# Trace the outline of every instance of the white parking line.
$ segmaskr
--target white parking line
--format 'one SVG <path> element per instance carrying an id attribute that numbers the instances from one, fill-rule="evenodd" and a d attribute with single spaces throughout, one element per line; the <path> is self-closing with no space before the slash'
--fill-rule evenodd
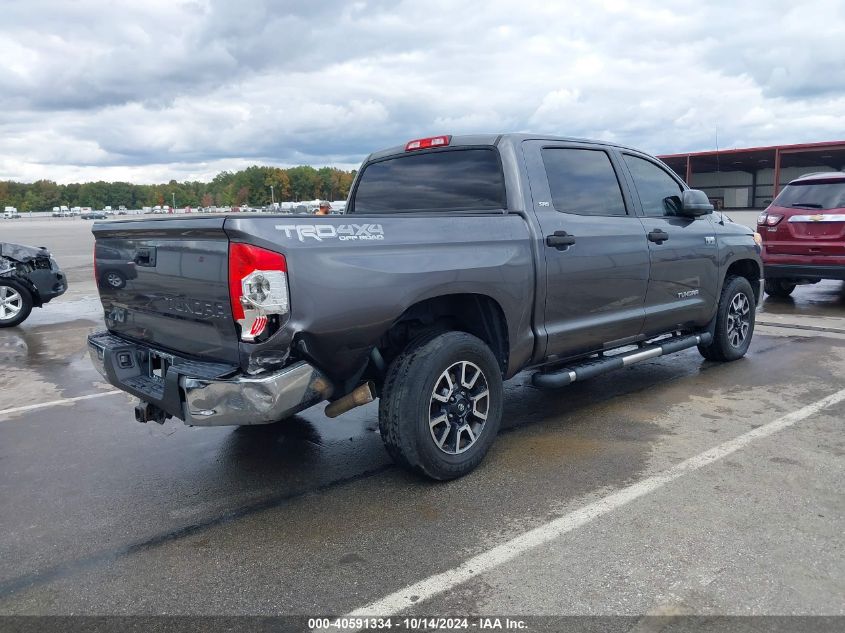
<path id="1" fill-rule="evenodd" d="M 688 473 L 693 472 L 726 457 L 759 439 L 764 438 L 793 425 L 833 405 L 845 401 L 845 388 L 829 396 L 690 458 L 663 472 L 647 478 L 551 521 L 471 558 L 458 566 L 410 585 L 383 598 L 353 611 L 344 617 L 386 617 L 394 615 L 412 606 L 468 581 L 533 549 L 590 522 L 664 486 Z"/>
<path id="2" fill-rule="evenodd" d="M 0 410 L 0 417 L 7 415 L 50 407 L 86 400 L 112 395 L 124 392 L 116 390 L 97 393 L 67 398 L 58 400 Z"/>

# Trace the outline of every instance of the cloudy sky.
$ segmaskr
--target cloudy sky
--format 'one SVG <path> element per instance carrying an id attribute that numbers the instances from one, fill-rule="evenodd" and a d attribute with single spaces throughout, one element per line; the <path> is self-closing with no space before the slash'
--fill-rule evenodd
<path id="1" fill-rule="evenodd" d="M 142 182 L 212 178 L 218 171 L 258 164 L 355 167 L 369 151 L 435 133 L 526 131 L 613 140 L 657 153 L 707 149 L 725 147 L 845 139 L 845 1 L 755 2 L 702 0 L 509 1 L 159 0 L 0 0 L 0 179 L 75 181 L 103 179 Z"/>

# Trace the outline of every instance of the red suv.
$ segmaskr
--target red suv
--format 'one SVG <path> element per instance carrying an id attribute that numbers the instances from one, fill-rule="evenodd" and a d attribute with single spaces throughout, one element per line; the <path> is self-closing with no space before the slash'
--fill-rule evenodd
<path id="1" fill-rule="evenodd" d="M 769 295 L 785 297 L 791 294 L 797 284 L 816 283 L 822 279 L 845 279 L 845 172 L 825 172 L 805 175 L 790 182 L 758 218 L 758 232 L 762 235 L 765 290 Z"/>

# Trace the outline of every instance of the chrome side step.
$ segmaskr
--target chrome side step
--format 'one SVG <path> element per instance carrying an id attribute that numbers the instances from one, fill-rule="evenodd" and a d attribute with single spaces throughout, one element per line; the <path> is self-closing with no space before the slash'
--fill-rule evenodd
<path id="1" fill-rule="evenodd" d="M 568 385 L 578 380 L 582 380 L 596 376 L 646 360 L 686 349 L 702 344 L 707 345 L 712 341 L 712 335 L 709 331 L 697 334 L 671 337 L 650 345 L 646 345 L 635 350 L 608 357 L 602 357 L 594 358 L 552 371 L 535 373 L 532 377 L 532 384 L 537 387 L 544 388 L 556 388 Z"/>

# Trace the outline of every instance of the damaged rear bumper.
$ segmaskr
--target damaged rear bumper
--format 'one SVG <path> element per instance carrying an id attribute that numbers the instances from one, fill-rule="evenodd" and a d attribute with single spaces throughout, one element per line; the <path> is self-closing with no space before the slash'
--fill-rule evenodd
<path id="1" fill-rule="evenodd" d="M 193 361 L 104 332 L 98 332 L 88 336 L 89 355 L 95 367 L 110 384 L 137 397 L 168 415 L 182 419 L 187 424 L 197 426 L 250 425 L 273 423 L 326 399 L 332 395 L 332 383 L 317 369 L 302 360 L 279 370 L 254 376 L 245 375 L 234 365 Z"/>

